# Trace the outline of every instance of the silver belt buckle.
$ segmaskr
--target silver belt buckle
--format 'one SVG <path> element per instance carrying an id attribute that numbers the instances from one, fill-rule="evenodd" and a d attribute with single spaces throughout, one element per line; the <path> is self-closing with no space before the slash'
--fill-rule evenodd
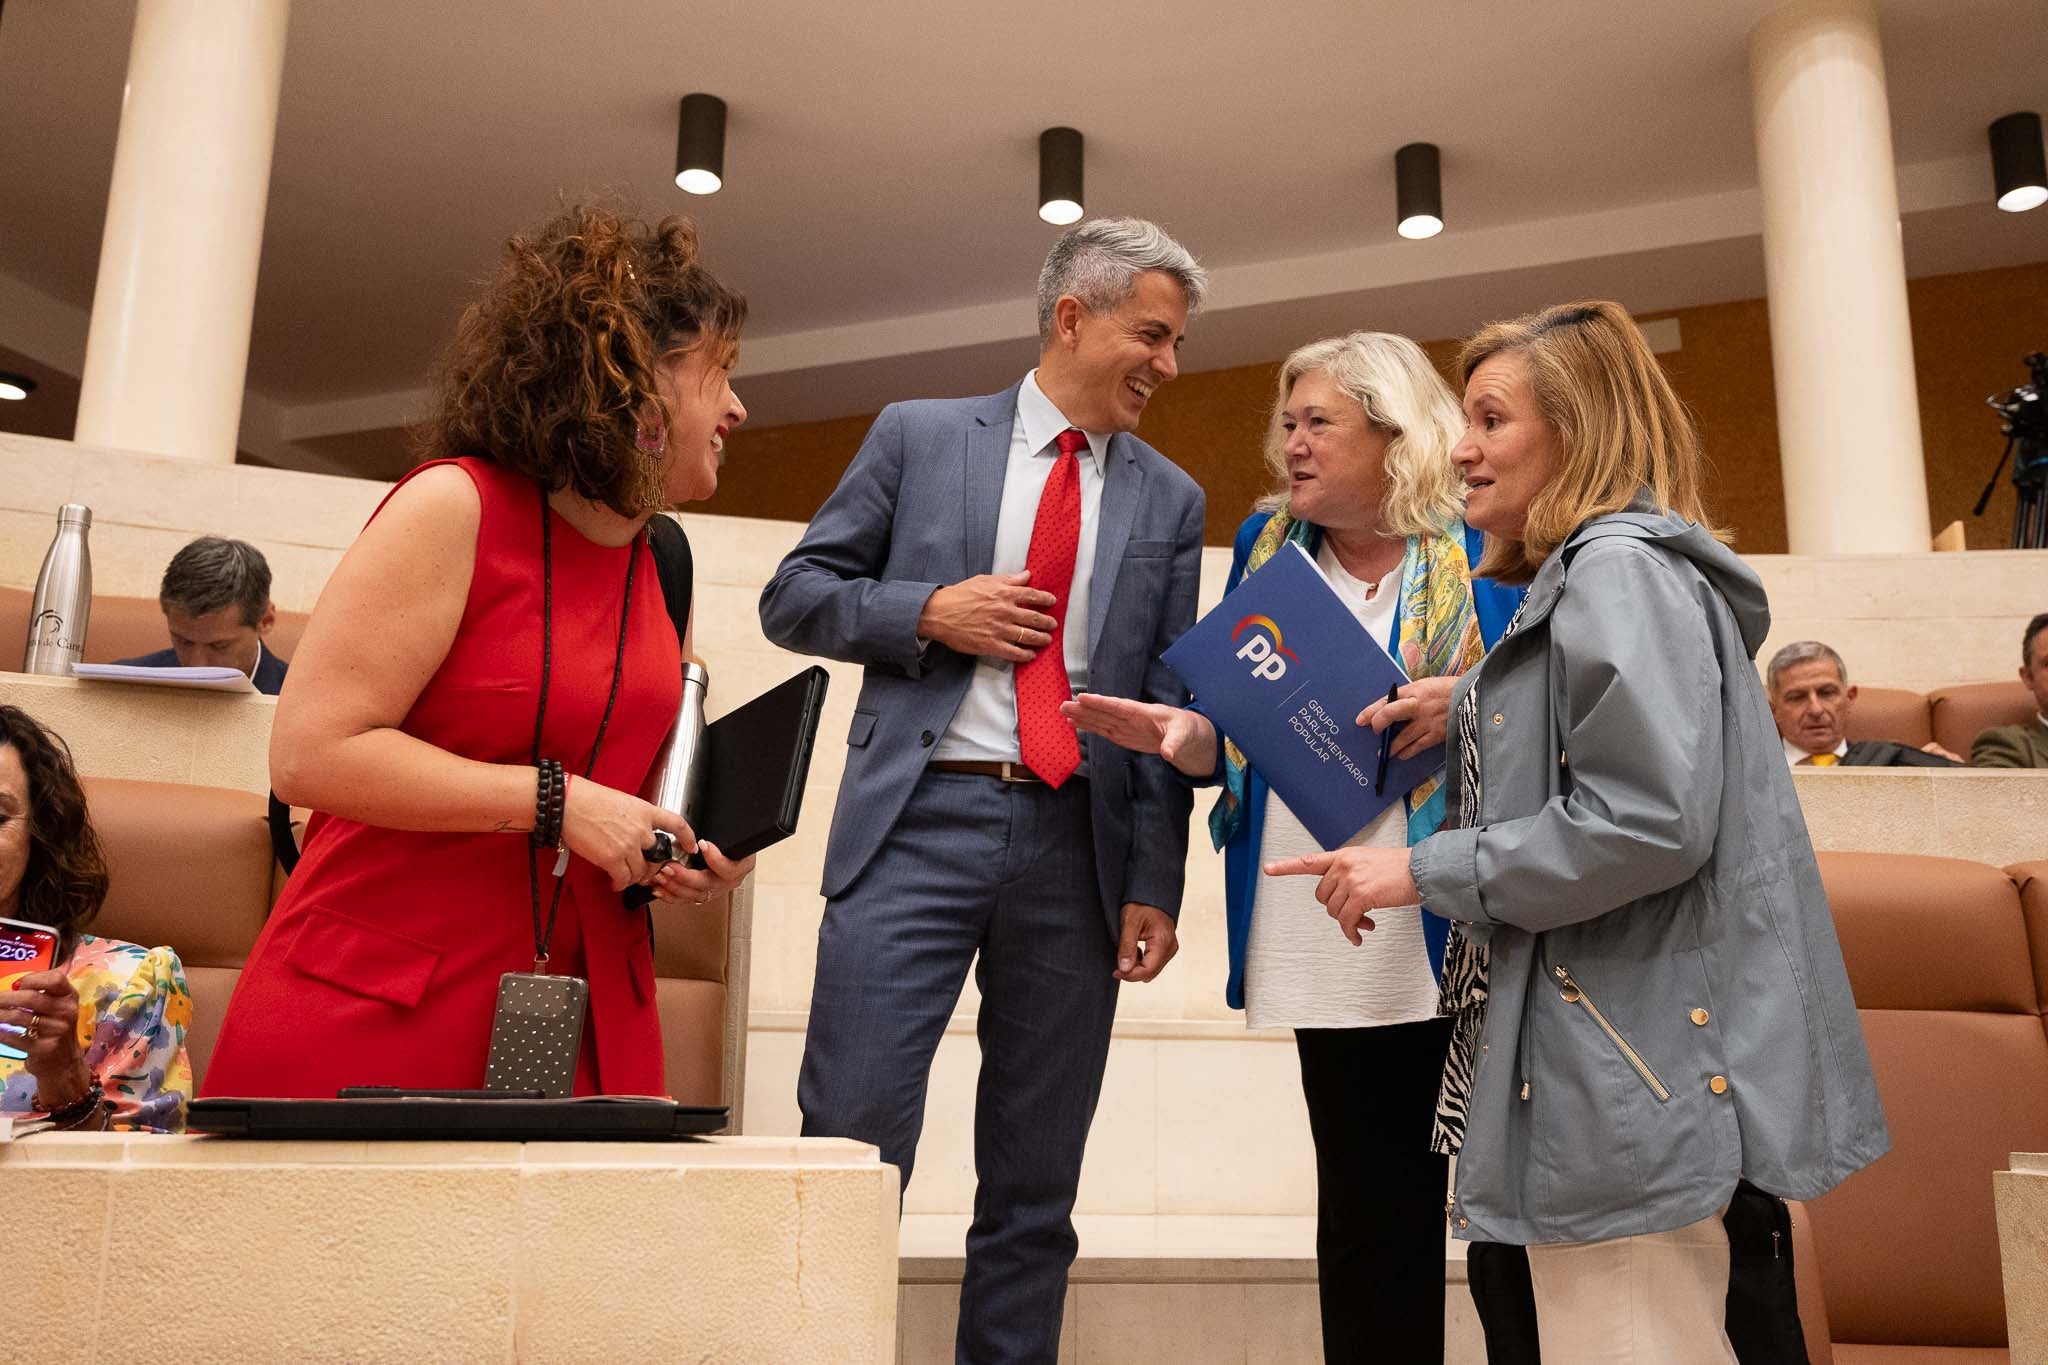
<path id="1" fill-rule="evenodd" d="M 1009 783 L 1029 783 L 1042 781 L 1027 766 L 1020 762 L 1002 761 L 1000 765 L 1000 780 Z"/>

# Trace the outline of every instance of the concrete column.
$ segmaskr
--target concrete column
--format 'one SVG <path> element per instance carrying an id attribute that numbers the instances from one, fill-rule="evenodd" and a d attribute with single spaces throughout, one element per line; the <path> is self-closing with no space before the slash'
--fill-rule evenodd
<path id="1" fill-rule="evenodd" d="M 224 464 L 232 463 L 236 451 L 290 0 L 138 0 L 74 438 L 85 443 Z"/>
<path id="2" fill-rule="evenodd" d="M 1750 36 L 1749 56 L 1762 204 L 1769 312 L 1789 546 L 1794 554 L 1884 553 L 1928 550 L 1930 527 L 1885 81 L 1876 17 L 1870 0 L 1794 0 L 1759 23 Z"/>

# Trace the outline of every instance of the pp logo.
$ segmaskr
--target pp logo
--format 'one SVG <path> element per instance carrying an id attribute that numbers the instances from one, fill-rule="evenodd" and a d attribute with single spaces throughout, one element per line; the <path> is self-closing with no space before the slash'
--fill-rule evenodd
<path id="1" fill-rule="evenodd" d="M 1287 671 L 1287 659 L 1299 663 L 1298 655 L 1283 646 L 1281 629 L 1272 618 L 1262 615 L 1251 615 L 1240 620 L 1231 632 L 1232 643 L 1237 644 L 1241 637 L 1245 637 L 1234 656 L 1252 663 L 1252 676 L 1269 680 L 1279 680 Z"/>

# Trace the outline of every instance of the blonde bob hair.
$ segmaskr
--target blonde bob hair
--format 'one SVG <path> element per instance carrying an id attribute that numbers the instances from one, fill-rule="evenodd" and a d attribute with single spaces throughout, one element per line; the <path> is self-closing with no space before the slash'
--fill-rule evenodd
<path id="1" fill-rule="evenodd" d="M 1308 374 L 1321 373 L 1361 407 L 1368 421 L 1389 437 L 1383 461 L 1388 486 L 1381 508 L 1385 529 L 1399 535 L 1435 535 L 1452 526 L 1463 513 L 1462 489 L 1448 455 L 1462 432 L 1462 414 L 1447 384 L 1415 341 L 1399 335 L 1359 331 L 1311 343 L 1293 352 L 1281 367 L 1263 458 L 1277 486 L 1256 504 L 1260 511 L 1287 507 L 1290 483 L 1281 418 L 1295 383 Z"/>
<path id="2" fill-rule="evenodd" d="M 1645 490 L 1658 507 L 1702 525 L 1723 541 L 1729 537 L 1709 523 L 1701 492 L 1705 467 L 1695 426 L 1631 316 L 1615 302 L 1595 301 L 1560 305 L 1484 328 L 1465 343 L 1460 356 L 1461 373 L 1467 385 L 1478 366 L 1496 357 L 1515 356 L 1525 363 L 1535 402 L 1558 440 L 1558 467 L 1531 503 L 1521 541 L 1487 535 L 1487 552 L 1474 573 L 1508 583 L 1525 582 L 1586 520 L 1624 510 Z"/>

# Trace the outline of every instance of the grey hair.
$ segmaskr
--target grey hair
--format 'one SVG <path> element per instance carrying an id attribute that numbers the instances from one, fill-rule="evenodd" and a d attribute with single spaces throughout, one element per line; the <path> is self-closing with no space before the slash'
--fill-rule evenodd
<path id="1" fill-rule="evenodd" d="M 1840 654 L 1825 643 L 1809 640 L 1787 644 L 1775 653 L 1767 665 L 1766 676 L 1767 688 L 1772 695 L 1776 696 L 1780 675 L 1788 669 L 1803 664 L 1824 660 L 1833 664 L 1841 682 L 1846 685 L 1848 681 L 1846 666 Z"/>
<path id="2" fill-rule="evenodd" d="M 240 606 L 243 625 L 256 626 L 271 603 L 272 574 L 263 554 L 252 545 L 239 540 L 210 536 L 192 541 L 175 554 L 165 570 L 158 600 L 164 608 L 175 607 L 188 616 L 204 616 L 231 604 Z"/>
<path id="3" fill-rule="evenodd" d="M 1190 314 L 1200 309 L 1207 287 L 1207 273 L 1186 249 L 1156 224 L 1137 218 L 1090 219 L 1067 230 L 1054 243 L 1040 272 L 1037 289 L 1037 314 L 1041 343 L 1051 339 L 1056 301 L 1070 294 L 1092 313 L 1106 313 L 1122 305 L 1135 291 L 1137 276 L 1150 270 L 1165 273 L 1182 288 Z"/>

